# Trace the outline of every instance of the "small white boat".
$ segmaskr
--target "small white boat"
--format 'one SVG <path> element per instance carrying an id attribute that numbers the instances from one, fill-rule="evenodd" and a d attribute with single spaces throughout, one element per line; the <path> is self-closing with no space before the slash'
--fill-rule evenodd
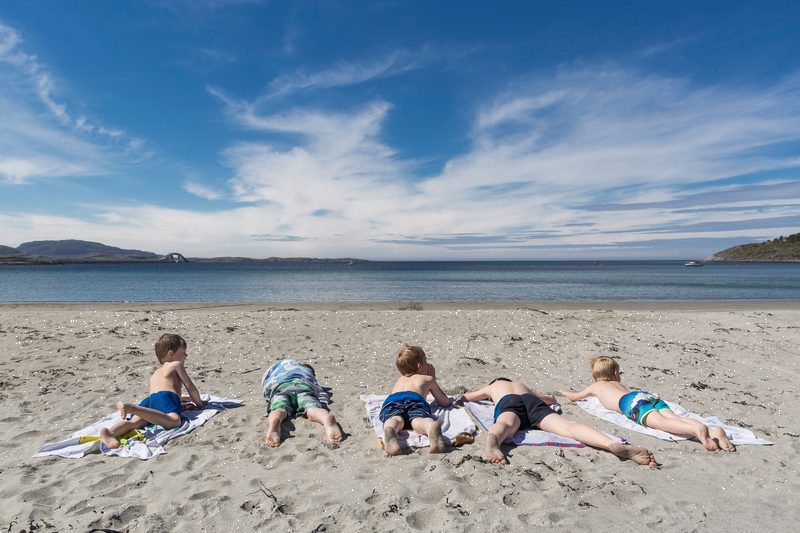
<path id="1" fill-rule="evenodd" d="M 690 267 L 702 267 L 704 266 L 703 263 L 696 261 L 691 261 L 687 263 L 685 263 L 685 266 Z"/>

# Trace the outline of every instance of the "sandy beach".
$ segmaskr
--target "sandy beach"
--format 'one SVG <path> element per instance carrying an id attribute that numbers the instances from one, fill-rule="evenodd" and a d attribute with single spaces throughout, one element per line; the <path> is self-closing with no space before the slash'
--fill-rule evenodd
<path id="1" fill-rule="evenodd" d="M 511 531 L 550 530 L 794 531 L 800 490 L 800 416 L 789 409 L 797 397 L 800 336 L 800 302 L 601 303 L 478 303 L 466 304 L 342 303 L 186 304 L 0 304 L 0 447 L 0 528 L 6 530 L 167 532 L 228 531 Z M 405 342 L 423 346 L 446 393 L 478 389 L 499 375 L 524 382 L 537 391 L 555 395 L 568 418 L 620 436 L 653 452 L 661 468 L 647 468 L 592 448 L 503 447 L 511 464 L 502 467 L 484 461 L 486 433 L 480 429 L 474 442 L 434 456 L 422 448 L 388 459 L 380 449 L 359 394 L 388 394 L 397 378 L 394 357 Z M 41 445 L 62 440 L 113 411 L 117 400 L 137 401 L 147 395 L 149 378 L 158 363 L 152 346 L 164 332 L 180 333 L 188 342 L 187 371 L 202 393 L 242 400 L 245 405 L 222 412 L 191 433 L 166 444 L 167 453 L 145 461 L 92 454 L 79 459 L 32 458 Z M 774 446 L 739 446 L 735 453 L 706 452 L 698 442 L 666 442 L 594 419 L 556 392 L 562 388 L 580 390 L 592 382 L 587 361 L 598 354 L 617 358 L 626 386 L 651 391 L 696 413 L 751 430 Z M 314 365 L 320 385 L 331 389 L 331 407 L 346 435 L 340 444 L 327 443 L 321 427 L 302 418 L 284 423 L 281 447 L 265 446 L 266 422 L 260 379 L 268 366 L 287 356 Z"/>

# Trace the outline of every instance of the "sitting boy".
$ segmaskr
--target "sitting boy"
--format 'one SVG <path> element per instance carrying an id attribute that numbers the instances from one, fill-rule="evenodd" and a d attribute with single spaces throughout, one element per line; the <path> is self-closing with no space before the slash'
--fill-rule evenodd
<path id="1" fill-rule="evenodd" d="M 677 417 L 667 405 L 654 394 L 638 391 L 631 392 L 620 383 L 619 363 L 608 357 L 596 357 L 589 362 L 593 378 L 596 382 L 579 393 L 564 390 L 559 391 L 572 401 L 578 401 L 594 394 L 605 408 L 622 414 L 631 420 L 641 425 L 674 434 L 691 435 L 696 436 L 708 451 L 716 451 L 720 449 L 731 452 L 736 450 L 721 428 L 709 428 L 697 420 Z"/>
<path id="2" fill-rule="evenodd" d="M 409 428 L 420 434 L 427 435 L 430 441 L 430 453 L 444 453 L 446 448 L 439 422 L 433 419 L 431 410 L 426 398 L 429 392 L 442 408 L 450 405 L 450 398 L 442 392 L 436 381 L 435 368 L 427 362 L 425 353 L 420 347 L 407 345 L 401 350 L 396 359 L 396 366 L 401 375 L 394 387 L 391 395 L 387 397 L 382 406 L 379 417 L 384 424 L 384 449 L 387 456 L 398 455 L 401 450 L 397 434 L 398 432 Z"/>
<path id="3" fill-rule="evenodd" d="M 489 429 L 486 442 L 487 459 L 492 462 L 502 464 L 508 463 L 498 445 L 513 436 L 519 429 L 536 428 L 565 437 L 571 438 L 591 446 L 605 449 L 619 457 L 633 460 L 641 465 L 657 466 L 653 454 L 646 449 L 617 442 L 588 426 L 568 421 L 552 410 L 549 406 L 556 403 L 555 398 L 534 392 L 523 383 L 511 381 L 505 378 L 497 378 L 488 386 L 476 391 L 463 394 L 463 401 L 475 401 L 491 399 L 495 405 L 495 422 Z"/>
<path id="4" fill-rule="evenodd" d="M 308 419 L 323 425 L 328 441 L 332 443 L 342 441 L 342 431 L 334 416 L 325 408 L 330 402 L 329 395 L 317 383 L 313 367 L 291 359 L 284 359 L 273 365 L 267 370 L 262 378 L 263 394 L 268 403 L 268 429 L 265 443 L 271 447 L 278 447 L 281 443 L 280 425 L 283 421 L 296 413 L 304 416 Z"/>
<path id="5" fill-rule="evenodd" d="M 110 449 L 120 448 L 120 443 L 116 438 L 136 429 L 140 429 L 152 424 L 157 424 L 167 429 L 177 428 L 181 423 L 181 402 L 190 400 L 199 408 L 204 407 L 207 402 L 202 401 L 199 393 L 186 372 L 184 363 L 188 356 L 186 350 L 187 345 L 185 340 L 177 334 L 163 334 L 155 344 L 156 357 L 162 365 L 153 374 L 150 381 L 150 395 L 137 405 L 129 403 L 118 402 L 116 405 L 119 410 L 122 421 L 116 423 L 109 428 L 101 428 L 100 435 L 102 442 Z M 182 387 L 186 387 L 189 397 L 181 397 Z M 125 420 L 128 414 L 133 415 L 130 420 Z"/>

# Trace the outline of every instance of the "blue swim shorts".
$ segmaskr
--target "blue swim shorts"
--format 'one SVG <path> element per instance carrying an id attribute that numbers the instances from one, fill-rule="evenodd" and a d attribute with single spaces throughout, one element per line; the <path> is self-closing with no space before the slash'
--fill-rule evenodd
<path id="1" fill-rule="evenodd" d="M 384 424 L 387 420 L 395 416 L 401 416 L 404 420 L 404 429 L 411 429 L 410 421 L 416 418 L 433 418 L 429 403 L 417 393 L 410 391 L 396 392 L 387 397 L 382 406 L 379 417 Z"/>
<path id="2" fill-rule="evenodd" d="M 156 410 L 166 414 L 175 413 L 181 415 L 182 410 L 180 397 L 175 393 L 171 391 L 159 391 L 161 392 L 154 393 L 142 400 L 139 404 L 139 406 Z"/>
<path id="3" fill-rule="evenodd" d="M 623 415 L 635 422 L 644 426 L 647 415 L 654 410 L 661 411 L 670 410 L 667 404 L 651 393 L 639 391 L 634 391 L 623 396 L 619 401 L 619 408 Z"/>

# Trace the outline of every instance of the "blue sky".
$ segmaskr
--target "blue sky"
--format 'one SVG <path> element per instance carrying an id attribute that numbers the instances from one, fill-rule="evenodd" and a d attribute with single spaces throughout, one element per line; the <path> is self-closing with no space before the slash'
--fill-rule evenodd
<path id="1" fill-rule="evenodd" d="M 404 2 L 291 2 L 206 0 L 117 2 L 26 1 L 0 3 L 0 244 L 15 246 L 31 240 L 80 239 L 161 253 L 179 252 L 187 256 L 298 256 L 382 259 L 699 259 L 733 245 L 800 232 L 800 8 L 796 2 Z"/>

